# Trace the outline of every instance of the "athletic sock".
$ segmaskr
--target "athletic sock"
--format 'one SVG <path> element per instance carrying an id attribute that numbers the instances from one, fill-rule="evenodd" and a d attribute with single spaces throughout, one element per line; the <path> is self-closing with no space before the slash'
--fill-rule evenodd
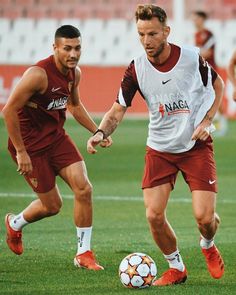
<path id="1" fill-rule="evenodd" d="M 168 261 L 169 265 L 170 268 L 174 268 L 182 272 L 184 271 L 185 267 L 183 263 L 183 262 L 182 258 L 178 249 L 176 251 L 168 255 L 164 255 L 165 259 Z"/>
<path id="2" fill-rule="evenodd" d="M 16 215 L 12 218 L 10 220 L 10 226 L 13 230 L 18 231 L 23 230 L 21 229 L 29 223 L 30 222 L 28 222 L 24 219 L 23 212 L 19 213 L 21 214 Z"/>
<path id="3" fill-rule="evenodd" d="M 201 235 L 200 244 L 201 248 L 203 249 L 207 249 L 211 248 L 214 244 L 214 236 L 213 238 L 209 240 L 205 238 Z"/>
<path id="4" fill-rule="evenodd" d="M 77 255 L 80 254 L 82 254 L 87 251 L 91 250 L 90 245 L 91 242 L 92 226 L 90 227 L 76 227 L 77 231 L 78 242 Z"/>

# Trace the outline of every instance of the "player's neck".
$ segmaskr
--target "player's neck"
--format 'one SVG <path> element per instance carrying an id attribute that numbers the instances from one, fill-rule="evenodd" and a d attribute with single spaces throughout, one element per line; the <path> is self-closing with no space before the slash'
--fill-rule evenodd
<path id="1" fill-rule="evenodd" d="M 205 26 L 203 25 L 197 27 L 197 31 L 200 32 L 205 30 Z"/>
<path id="2" fill-rule="evenodd" d="M 157 65 L 161 65 L 165 63 L 170 56 L 171 52 L 171 45 L 168 43 L 166 43 L 163 50 L 158 56 L 154 57 L 148 57 L 149 61 L 154 64 Z"/>
<path id="3" fill-rule="evenodd" d="M 67 76 L 69 72 L 69 69 L 61 64 L 59 60 L 54 56 L 54 60 L 56 67 L 61 74 L 65 76 Z"/>

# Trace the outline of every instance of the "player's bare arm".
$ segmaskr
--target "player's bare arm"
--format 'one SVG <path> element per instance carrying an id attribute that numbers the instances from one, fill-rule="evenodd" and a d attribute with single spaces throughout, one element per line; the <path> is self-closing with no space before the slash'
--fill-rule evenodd
<path id="1" fill-rule="evenodd" d="M 32 172 L 32 166 L 31 161 L 25 147 L 21 134 L 20 130 L 20 126 L 18 116 L 18 112 L 27 102 L 34 93 L 38 92 L 42 94 L 46 91 L 47 85 L 47 78 L 46 74 L 44 70 L 38 67 L 31 67 L 23 74 L 22 78 L 9 98 L 7 103 L 3 109 L 3 113 L 5 121 L 6 126 L 8 130 L 9 135 L 17 153 L 16 158 L 17 156 L 18 167 L 17 171 L 21 174 L 26 174 Z"/>
<path id="2" fill-rule="evenodd" d="M 99 126 L 98 132 L 95 134 L 88 140 L 87 145 L 87 152 L 93 154 L 97 152 L 95 148 L 95 146 L 99 144 L 105 138 L 107 138 L 114 132 L 118 125 L 122 120 L 127 108 L 122 106 L 119 104 L 115 102 L 112 107 L 104 116 Z"/>
<path id="3" fill-rule="evenodd" d="M 95 133 L 97 129 L 98 129 L 96 124 L 87 111 L 82 102 L 80 99 L 79 92 L 79 84 L 81 76 L 81 72 L 79 68 L 76 68 L 76 80 L 70 99 L 68 103 L 68 108 L 71 113 L 78 123 L 80 124 L 88 130 L 93 133 Z M 112 143 L 112 139 L 109 137 L 103 140 L 102 139 L 101 146 L 104 147 L 109 147 Z"/>
<path id="4" fill-rule="evenodd" d="M 210 131 L 209 132 L 209 127 L 211 124 L 216 113 L 220 106 L 222 100 L 224 87 L 224 83 L 221 77 L 218 75 L 213 85 L 213 86 L 215 93 L 215 99 L 213 104 L 206 114 L 205 118 L 203 120 L 199 125 L 194 132 L 192 136 L 192 140 L 196 140 L 199 139 L 204 141 L 205 140 L 208 138 Z"/>
<path id="5" fill-rule="evenodd" d="M 93 133 L 97 130 L 97 126 L 96 124 L 88 113 L 81 100 L 80 101 L 79 92 L 79 88 L 78 88 L 81 75 L 81 72 L 79 68 L 75 68 L 75 84 L 72 90 L 70 100 L 69 98 L 68 105 L 67 105 L 69 110 L 78 123 L 80 124 L 91 132 Z"/>
<path id="6" fill-rule="evenodd" d="M 227 69 L 228 77 L 231 82 L 233 86 L 233 100 L 236 101 L 236 50 L 231 58 Z"/>

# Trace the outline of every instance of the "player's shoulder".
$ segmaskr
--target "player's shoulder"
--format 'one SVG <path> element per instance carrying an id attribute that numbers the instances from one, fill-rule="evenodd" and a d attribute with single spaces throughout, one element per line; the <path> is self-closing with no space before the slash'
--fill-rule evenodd
<path id="1" fill-rule="evenodd" d="M 200 50 L 199 47 L 191 45 L 184 45 L 180 47 L 181 51 L 184 51 L 188 53 L 193 53 L 198 55 L 200 54 Z"/>
<path id="2" fill-rule="evenodd" d="M 146 59 L 146 54 L 147 53 L 144 52 L 140 53 L 141 54 L 135 56 L 132 61 L 134 64 L 138 61 L 145 59 Z"/>
<path id="3" fill-rule="evenodd" d="M 207 28 L 206 27 L 204 31 L 205 33 L 206 34 L 209 36 L 213 36 L 213 32 Z"/>
<path id="4" fill-rule="evenodd" d="M 75 75 L 79 75 L 80 77 L 81 73 L 81 68 L 78 66 L 76 66 L 75 71 Z"/>
<path id="5" fill-rule="evenodd" d="M 186 58 L 189 59 L 194 59 L 192 58 L 198 59 L 200 54 L 200 50 L 199 47 L 194 46 L 190 45 L 184 45 L 180 47 L 181 52 L 181 56 Z"/>
<path id="6" fill-rule="evenodd" d="M 76 66 L 75 70 L 74 68 L 75 78 L 75 83 L 78 84 L 81 78 L 82 73 L 80 67 L 78 66 Z"/>
<path id="7" fill-rule="evenodd" d="M 42 67 L 35 65 L 30 67 L 24 72 L 23 78 L 24 77 L 25 78 L 40 80 L 47 79 L 47 75 L 45 69 L 42 68 Z"/>
<path id="8" fill-rule="evenodd" d="M 27 89 L 31 91 L 32 92 L 40 92 L 46 89 L 48 81 L 47 75 L 45 70 L 40 67 L 36 66 L 31 66 L 25 71 L 19 82 L 19 86 L 20 84 L 23 88 L 21 89 Z"/>

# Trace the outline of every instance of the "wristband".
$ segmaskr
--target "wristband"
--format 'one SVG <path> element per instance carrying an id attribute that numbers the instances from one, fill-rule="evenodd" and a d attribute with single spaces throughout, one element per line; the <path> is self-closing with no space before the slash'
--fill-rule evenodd
<path id="1" fill-rule="evenodd" d="M 93 136 L 100 132 L 103 134 L 103 139 L 107 138 L 105 136 L 105 132 L 101 129 L 97 129 L 93 135 Z"/>

